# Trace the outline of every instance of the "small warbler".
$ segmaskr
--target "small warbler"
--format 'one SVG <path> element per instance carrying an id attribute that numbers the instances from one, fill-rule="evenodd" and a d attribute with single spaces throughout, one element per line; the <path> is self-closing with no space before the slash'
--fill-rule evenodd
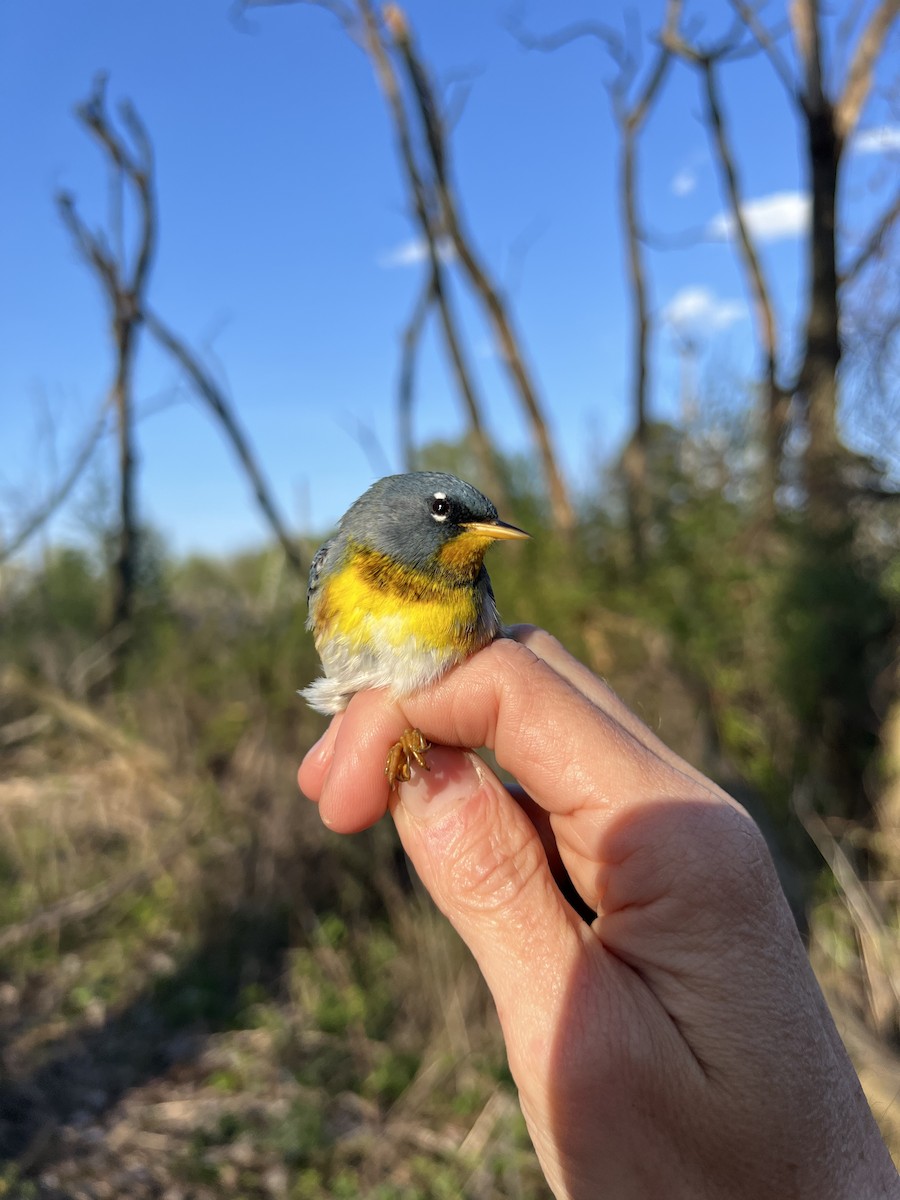
<path id="1" fill-rule="evenodd" d="M 386 477 L 373 484 L 341 518 L 337 534 L 320 548 L 313 559 L 309 577 L 309 622 L 325 674 L 300 693 L 313 709 L 329 715 L 344 710 L 353 694 L 368 688 L 387 688 L 396 697 L 406 696 L 429 683 L 504 633 L 483 559 L 492 541 L 527 538 L 529 534 L 500 520 L 492 502 L 469 484 L 445 472 L 420 472 Z M 409 729 L 389 753 L 385 770 L 391 787 L 410 778 L 411 761 L 427 768 L 425 755 L 430 746 L 419 730 Z"/>

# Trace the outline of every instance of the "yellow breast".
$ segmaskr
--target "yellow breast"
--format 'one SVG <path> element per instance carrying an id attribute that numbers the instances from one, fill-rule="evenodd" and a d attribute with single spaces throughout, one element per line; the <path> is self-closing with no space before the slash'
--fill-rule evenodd
<path id="1" fill-rule="evenodd" d="M 314 612 L 315 636 L 317 648 L 337 637 L 352 650 L 367 650 L 374 646 L 402 648 L 413 642 L 425 649 L 438 649 L 467 654 L 478 648 L 479 596 L 472 586 L 454 586 L 424 573 L 396 563 L 380 552 L 353 546 L 344 565 L 326 578 L 317 597 Z"/>

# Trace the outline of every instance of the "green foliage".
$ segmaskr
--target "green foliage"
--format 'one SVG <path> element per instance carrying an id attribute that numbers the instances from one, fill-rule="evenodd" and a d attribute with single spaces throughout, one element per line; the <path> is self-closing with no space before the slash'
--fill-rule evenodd
<path id="1" fill-rule="evenodd" d="M 288 572 L 277 549 L 220 561 L 197 557 L 175 563 L 149 541 L 150 556 L 125 672 L 103 688 L 89 711 L 162 754 L 174 776 L 162 789 L 184 802 L 178 816 L 159 806 L 145 766 L 100 786 L 101 773 L 117 755 L 55 725 L 36 746 L 0 766 L 49 780 L 46 803 L 76 770 L 93 771 L 84 802 L 9 812 L 14 834 L 0 849 L 0 921 L 8 925 L 128 870 L 195 820 L 179 861 L 91 917 L 9 949 L 0 959 L 0 983 L 41 1001 L 21 1024 L 53 1022 L 80 1035 L 108 1025 L 129 1041 L 128 1060 L 135 1071 L 157 1072 L 156 1047 L 183 1032 L 232 1047 L 196 1070 L 206 1106 L 172 1158 L 172 1172 L 203 1194 L 265 1195 L 272 1163 L 285 1170 L 285 1194 L 304 1200 L 366 1195 L 392 1200 L 466 1196 L 475 1167 L 450 1153 L 420 1154 L 408 1144 L 384 1149 L 385 1115 L 400 1111 L 458 1144 L 496 1089 L 513 1096 L 512 1080 L 473 965 L 404 887 L 391 830 L 384 825 L 352 839 L 329 839 L 295 789 L 296 762 L 324 725 L 295 694 L 319 669 L 306 621 L 305 583 Z M 493 547 L 487 562 L 505 621 L 542 624 L 614 686 L 664 739 L 707 772 L 724 762 L 787 822 L 793 790 L 813 779 L 816 803 L 839 815 L 860 815 L 866 802 L 860 786 L 875 749 L 872 699 L 900 598 L 900 548 L 882 523 L 874 537 L 861 525 L 826 544 L 810 540 L 800 513 L 786 513 L 774 529 L 761 528 L 753 494 L 736 470 L 722 476 L 719 458 L 740 458 L 742 447 L 659 425 L 651 438 L 652 491 L 644 562 L 637 567 L 616 470 L 578 501 L 579 523 L 570 539 L 555 533 L 534 462 L 497 461 L 508 500 L 501 515 L 532 532 L 530 542 Z M 62 549 L 6 578 L 0 601 L 0 656 L 68 695 L 79 695 L 76 665 L 102 652 L 107 593 L 102 555 Z M 523 1124 L 511 1111 L 498 1125 L 478 1170 L 477 1195 L 545 1197 Z M 832 896 L 822 896 L 821 941 L 833 962 L 851 971 L 857 949 L 852 924 Z M 435 446 L 423 453 L 421 465 L 451 469 L 480 483 L 467 448 Z M 30 711 L 0 691 L 0 724 L 13 723 Z M 0 1173 L 0 1194 L 27 1196 L 29 1183 Z M 465 1039 L 453 1044 L 457 1004 L 464 1004 Z M 53 1036 L 27 1029 L 38 1048 Z"/>

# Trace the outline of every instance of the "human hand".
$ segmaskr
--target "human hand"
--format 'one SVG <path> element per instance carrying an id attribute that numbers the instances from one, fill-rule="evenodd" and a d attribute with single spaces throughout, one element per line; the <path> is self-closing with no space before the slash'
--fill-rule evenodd
<path id="1" fill-rule="evenodd" d="M 586 1198 L 807 1197 L 819 1200 L 900 1195 L 900 1184 L 811 970 L 760 832 L 741 807 L 665 747 L 608 688 L 543 631 L 521 628 L 516 641 L 498 640 L 425 691 L 396 703 L 381 692 L 360 693 L 303 761 L 298 780 L 328 826 L 341 833 L 364 829 L 390 809 L 403 844 L 423 883 L 474 954 L 496 1002 L 522 1110 L 548 1183 L 558 1198 Z M 389 798 L 383 768 L 386 751 L 410 725 L 434 742 L 428 766 Z M 485 745 L 520 782 L 533 803 L 519 804 L 474 754 L 454 748 Z M 550 861 L 560 863 L 597 919 L 586 925 L 562 897 Z"/>

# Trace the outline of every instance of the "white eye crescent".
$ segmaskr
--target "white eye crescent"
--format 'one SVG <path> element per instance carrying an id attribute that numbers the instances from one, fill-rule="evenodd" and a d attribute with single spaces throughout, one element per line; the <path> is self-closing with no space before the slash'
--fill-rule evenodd
<path id="1" fill-rule="evenodd" d="M 435 493 L 431 503 L 431 514 L 434 520 L 443 523 L 448 519 L 451 510 L 451 506 L 444 493 Z"/>

